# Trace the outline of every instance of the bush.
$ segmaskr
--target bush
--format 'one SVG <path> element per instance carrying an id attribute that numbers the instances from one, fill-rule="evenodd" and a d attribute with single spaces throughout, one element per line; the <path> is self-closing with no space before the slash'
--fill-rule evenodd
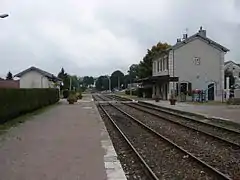
<path id="1" fill-rule="evenodd" d="M 82 99 L 82 93 L 81 92 L 77 92 L 76 95 L 77 99 Z"/>
<path id="2" fill-rule="evenodd" d="M 49 89 L 0 89 L 0 123 L 3 123 L 22 114 L 24 114 L 30 112 L 48 105 L 53 104 L 59 101 L 59 92 L 57 89 L 53 89 L 47 88 Z"/>
<path id="3" fill-rule="evenodd" d="M 64 99 L 68 98 L 69 94 L 69 90 L 63 90 L 63 97 Z"/>
<path id="4" fill-rule="evenodd" d="M 74 104 L 74 102 L 77 102 L 77 98 L 75 94 L 74 93 L 70 93 L 70 94 L 67 99 L 67 100 L 69 103 L 70 104 Z"/>

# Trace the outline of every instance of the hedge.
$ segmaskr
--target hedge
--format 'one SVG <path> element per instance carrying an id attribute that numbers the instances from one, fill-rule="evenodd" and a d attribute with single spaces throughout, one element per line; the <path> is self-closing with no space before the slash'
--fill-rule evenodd
<path id="1" fill-rule="evenodd" d="M 0 89 L 0 123 L 3 123 L 22 114 L 24 114 L 30 112 L 48 105 L 53 104 L 59 101 L 59 92 L 57 89 L 53 89 L 47 88 L 49 89 Z"/>

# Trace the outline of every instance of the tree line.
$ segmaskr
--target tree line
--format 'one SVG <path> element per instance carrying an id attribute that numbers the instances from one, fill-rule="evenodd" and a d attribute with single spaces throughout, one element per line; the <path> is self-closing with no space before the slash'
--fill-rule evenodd
<path id="1" fill-rule="evenodd" d="M 58 78 L 62 79 L 63 84 L 60 87 L 61 90 L 65 90 L 66 89 L 70 90 L 77 89 L 85 90 L 86 88 L 91 86 L 94 85 L 94 78 L 91 76 L 89 76 L 79 77 L 75 75 L 71 75 L 65 72 L 64 68 L 62 68 L 60 72 L 58 74 Z"/>
<path id="2" fill-rule="evenodd" d="M 114 71 L 110 76 L 99 76 L 96 82 L 96 89 L 101 91 L 104 90 L 109 90 L 109 84 L 111 84 L 111 89 L 115 89 L 115 88 L 119 89 L 126 88 L 128 84 L 136 82 L 140 79 L 152 76 L 152 62 L 154 58 L 158 55 L 165 53 L 166 51 L 170 46 L 169 44 L 160 42 L 155 45 L 150 48 L 152 49 L 147 49 L 147 52 L 140 62 L 138 64 L 134 64 L 130 65 L 130 66 L 126 74 L 125 74 L 119 70 Z"/>

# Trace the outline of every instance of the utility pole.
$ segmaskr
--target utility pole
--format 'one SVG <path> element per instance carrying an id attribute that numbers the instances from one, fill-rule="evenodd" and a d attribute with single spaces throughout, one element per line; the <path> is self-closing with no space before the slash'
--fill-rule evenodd
<path id="1" fill-rule="evenodd" d="M 111 93 L 111 78 L 109 76 L 109 90 Z"/>
<path id="2" fill-rule="evenodd" d="M 132 79 L 130 75 L 130 96 L 132 96 Z"/>
<path id="3" fill-rule="evenodd" d="M 118 90 L 120 90 L 120 78 L 118 76 Z"/>
<path id="4" fill-rule="evenodd" d="M 72 87 L 71 89 L 72 85 L 72 81 L 71 76 L 69 76 L 70 78 L 70 82 L 69 86 L 70 85 L 69 89 L 71 92 Z"/>

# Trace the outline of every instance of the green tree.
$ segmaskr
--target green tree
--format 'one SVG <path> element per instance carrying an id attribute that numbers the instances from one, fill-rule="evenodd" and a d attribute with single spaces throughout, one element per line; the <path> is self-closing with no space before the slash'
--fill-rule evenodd
<path id="1" fill-rule="evenodd" d="M 11 72 L 10 71 L 7 73 L 6 80 L 13 80 L 13 76 Z"/>
<path id="2" fill-rule="evenodd" d="M 107 76 L 101 76 L 97 78 L 96 83 L 95 85 L 97 90 L 99 91 L 108 90 L 109 88 L 109 81 Z"/>
<path id="3" fill-rule="evenodd" d="M 132 79 L 136 79 L 138 74 L 138 69 L 139 65 L 137 64 L 133 64 L 129 67 L 128 74 Z"/>
<path id="4" fill-rule="evenodd" d="M 71 87 L 72 91 L 74 89 L 79 89 L 80 88 L 80 84 L 79 79 L 76 75 L 71 76 L 70 74 L 68 77 L 71 78 Z"/>
<path id="5" fill-rule="evenodd" d="M 125 76 L 124 74 L 123 87 L 123 88 L 127 88 L 128 84 L 130 84 L 131 80 L 130 81 L 130 76 L 131 75 L 127 74 Z"/>
<path id="6" fill-rule="evenodd" d="M 60 88 L 61 90 L 65 89 L 69 89 L 70 85 L 70 79 L 68 75 L 65 71 L 64 68 L 62 68 L 58 75 L 59 78 L 62 79 L 63 83 L 64 84 L 60 86 Z"/>
<path id="7" fill-rule="evenodd" d="M 166 51 L 170 46 L 169 44 L 165 43 L 163 43 L 159 42 L 158 44 L 153 46 L 150 50 L 148 48 L 147 53 L 144 57 L 142 61 L 140 61 L 140 62 L 137 69 L 137 76 L 140 78 L 144 78 L 152 76 L 152 62 L 153 60 L 156 56 L 157 55 L 165 53 Z"/>
<path id="8" fill-rule="evenodd" d="M 90 85 L 93 85 L 94 83 L 94 78 L 92 76 L 88 77 L 90 76 L 85 76 L 84 78 L 83 76 L 83 81 L 82 81 L 84 86 L 86 86 L 86 87 Z"/>
<path id="9" fill-rule="evenodd" d="M 121 88 L 122 83 L 123 85 L 124 78 L 124 74 L 119 70 L 117 70 L 112 73 L 110 79 L 111 77 L 111 86 L 112 90 L 114 88 Z"/>

